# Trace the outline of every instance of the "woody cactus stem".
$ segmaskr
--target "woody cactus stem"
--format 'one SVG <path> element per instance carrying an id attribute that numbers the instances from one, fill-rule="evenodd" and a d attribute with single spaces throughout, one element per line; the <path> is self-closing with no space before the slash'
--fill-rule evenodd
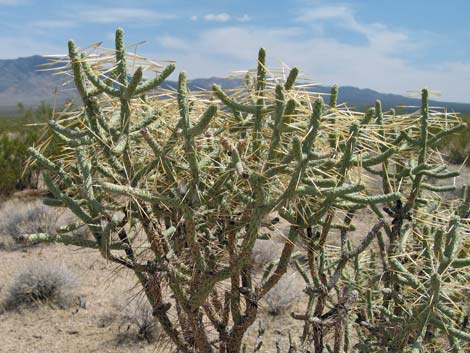
<path id="1" fill-rule="evenodd" d="M 292 315 L 306 323 L 299 348 L 307 346 L 312 338 L 315 352 L 323 351 L 328 327 L 336 326 L 334 352 L 346 351 L 350 345 L 348 334 L 359 289 L 367 287 L 355 281 L 364 281 L 361 258 L 378 238 L 390 290 L 410 286 L 422 296 L 428 295 L 429 303 L 415 309 L 416 323 L 406 335 L 420 344 L 425 341 L 425 326 L 448 327 L 451 321 L 435 314 L 443 305 L 435 298 L 443 296 L 443 281 L 449 268 L 464 268 L 469 260 L 457 257 L 454 220 L 441 243 L 443 248 L 427 252 L 439 256 L 439 266 L 429 270 L 430 282 L 417 285 L 414 272 L 402 269 L 393 256 L 405 243 L 411 219 L 407 214 L 416 211 L 425 189 L 438 190 L 426 181 L 454 175 L 434 162 L 433 147 L 447 134 L 458 130 L 459 120 L 455 117 L 446 121 L 444 133 L 439 119 L 431 119 L 425 96 L 420 131 L 411 124 L 415 119 L 383 114 L 379 104 L 365 114 L 352 112 L 337 105 L 338 87 L 333 88 L 329 106 L 318 95 L 295 85 L 300 70 L 292 68 L 286 80 L 268 77 L 265 49 L 259 51 L 256 73 L 247 72 L 245 85 L 230 94 L 215 84 L 210 92 L 191 92 L 188 88 L 186 73 L 180 73 L 176 92 L 157 88 L 175 69 L 170 64 L 152 79 L 145 81 L 144 70 L 154 64 L 141 63 L 131 75 L 128 62 L 144 60 L 126 52 L 123 31 L 119 28 L 116 32 L 115 63 L 110 66 L 108 53 L 91 58 L 69 41 L 69 62 L 83 106 L 73 117 L 69 112 L 50 122 L 49 127 L 65 146 L 61 154 L 47 158 L 36 148 L 30 148 L 31 155 L 44 170 L 44 179 L 54 198 L 46 201 L 50 205 L 69 208 L 79 220 L 61 229 L 60 235 L 34 234 L 24 237 L 32 241 L 54 242 L 98 249 L 103 258 L 134 271 L 152 308 L 155 318 L 180 352 L 240 353 L 245 333 L 255 320 L 264 298 L 294 263 L 307 283 L 308 305 L 305 314 Z M 288 225 L 280 258 L 265 267 L 260 277 L 254 264 L 253 251 L 256 241 L 266 237 L 266 223 L 275 234 L 281 232 L 280 226 L 270 220 L 277 213 Z M 360 243 L 352 247 L 350 233 L 356 229 L 354 222 L 368 212 L 377 218 L 369 233 L 360 235 Z M 376 193 L 361 177 L 366 173 L 377 176 L 384 190 Z M 74 229 L 88 227 L 94 239 L 84 241 L 74 236 Z M 368 309 L 379 320 L 375 293 L 370 292 Z M 292 261 L 298 241 L 309 246 L 306 253 Z M 466 336 L 461 332 L 448 330 L 453 347 Z M 328 241 L 339 236 L 341 240 L 340 251 L 331 253 Z M 393 292 L 383 310 L 394 309 Z M 394 220 L 390 223 L 379 208 L 387 204 L 386 211 Z M 390 237 L 390 246 L 382 237 L 382 230 Z M 398 128 L 403 132 L 398 136 L 393 132 Z"/>
<path id="2" fill-rule="evenodd" d="M 458 311 L 464 309 L 448 302 L 448 292 L 444 291 L 445 283 L 455 283 L 458 272 L 470 266 L 470 257 L 459 257 L 458 239 L 460 238 L 461 219 L 457 211 L 450 219 L 447 229 L 443 232 L 441 228 L 427 229 L 422 244 L 424 252 L 423 266 L 422 270 L 427 276 L 427 280 L 423 281 L 415 274 L 411 273 L 401 258 L 394 258 L 390 260 L 391 266 L 396 275 L 394 277 L 401 287 L 399 289 L 401 293 L 412 292 L 421 299 L 421 304 L 410 306 L 407 311 L 397 311 L 382 309 L 382 314 L 388 319 L 400 320 L 408 323 L 407 327 L 396 337 L 392 339 L 391 345 L 398 347 L 404 343 L 413 342 L 413 352 L 419 352 L 423 350 L 424 345 L 430 338 L 425 334 L 431 330 L 443 330 L 448 339 L 453 352 L 460 352 L 460 341 L 470 342 L 470 334 L 455 326 L 455 319 L 459 316 Z M 403 306 L 403 299 L 399 300 L 396 294 L 392 306 Z M 460 212 L 468 211 L 468 202 L 460 207 Z M 434 239 L 433 250 L 430 246 L 430 239 Z M 469 194 L 467 190 L 465 198 L 468 200 Z"/>

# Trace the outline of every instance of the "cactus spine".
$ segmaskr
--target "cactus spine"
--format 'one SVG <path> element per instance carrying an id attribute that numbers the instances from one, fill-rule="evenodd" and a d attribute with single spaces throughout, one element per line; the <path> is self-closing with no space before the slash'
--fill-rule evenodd
<path id="1" fill-rule="evenodd" d="M 459 251 L 458 231 L 468 211 L 468 196 L 443 232 L 441 224 L 429 229 L 425 236 L 422 224 L 412 220 L 424 207 L 432 207 L 435 193 L 449 189 L 428 182 L 456 176 L 436 159 L 436 146 L 442 138 L 464 127 L 455 116 L 445 115 L 445 123 L 435 118 L 428 105 L 428 92 L 424 90 L 419 129 L 414 126 L 415 115 L 383 114 L 380 102 L 365 114 L 352 112 L 338 105 L 338 87 L 333 87 L 328 106 L 320 96 L 296 86 L 299 70 L 292 68 L 286 80 L 268 79 L 265 49 L 259 51 L 256 73 L 247 72 L 245 85 L 231 95 L 215 84 L 210 92 L 192 92 L 188 89 L 186 73 L 180 73 L 176 93 L 158 88 L 175 69 L 171 63 L 152 79 L 144 81 L 144 64 L 129 74 L 129 54 L 125 52 L 123 30 L 117 29 L 115 41 L 114 63 L 109 67 L 110 55 L 93 59 L 78 50 L 73 41 L 69 42 L 69 64 L 84 107 L 74 116 L 51 121 L 49 127 L 64 145 L 64 155 L 48 159 L 38 149 L 30 148 L 31 155 L 44 169 L 44 178 L 54 198 L 48 204 L 68 207 L 80 221 L 64 227 L 59 235 L 37 234 L 28 236 L 30 240 L 69 244 L 98 249 L 104 258 L 134 271 L 152 307 L 155 317 L 180 352 L 241 352 L 243 336 L 256 319 L 263 298 L 294 264 L 306 282 L 308 304 L 305 313 L 292 315 L 305 323 L 298 350 L 307 350 L 311 343 L 317 353 L 327 347 L 323 338 L 332 326 L 336 327 L 333 352 L 347 351 L 352 344 L 348 334 L 353 326 L 361 339 L 369 337 L 355 346 L 370 348 L 380 344 L 398 349 L 409 343 L 418 351 L 428 344 L 427 331 L 430 327 L 445 332 L 455 352 L 469 334 L 453 325 L 456 315 L 447 303 L 446 280 L 458 280 L 451 268 L 460 271 L 470 263 Z M 254 244 L 262 237 L 263 223 L 276 212 L 289 225 L 280 258 L 267 266 L 261 280 L 256 277 L 252 256 Z M 375 215 L 374 224 L 353 244 L 354 221 L 362 214 Z M 376 330 L 403 319 L 410 323 L 400 336 L 375 335 Z M 408 251 L 411 243 L 425 250 L 410 263 L 399 257 L 400 251 Z M 72 235 L 73 229 L 87 225 L 94 237 L 92 241 L 81 241 Z M 429 278 L 423 282 L 409 264 L 424 263 L 422 270 Z M 383 263 L 364 268 L 364 261 L 377 255 Z M 374 177 L 380 181 L 381 191 L 374 191 L 366 179 Z M 334 236 L 340 239 L 340 248 L 331 252 L 329 242 Z M 362 298 L 367 298 L 366 311 L 355 310 Z M 151 255 L 143 258 L 137 244 L 143 244 Z M 412 299 L 421 302 L 413 308 L 402 307 Z M 306 247 L 303 255 L 293 254 L 296 246 Z M 353 322 L 355 315 L 364 315 L 357 325 Z M 376 239 L 378 244 L 378 255 L 371 248 Z M 259 351 L 262 329 L 255 350 Z"/>

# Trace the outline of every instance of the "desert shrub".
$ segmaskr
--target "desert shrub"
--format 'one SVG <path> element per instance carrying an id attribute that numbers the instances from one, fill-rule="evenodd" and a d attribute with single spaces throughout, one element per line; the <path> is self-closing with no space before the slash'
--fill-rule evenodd
<path id="1" fill-rule="evenodd" d="M 283 315 L 295 304 L 299 302 L 304 296 L 302 291 L 304 287 L 296 272 L 292 272 L 281 278 L 277 284 L 273 287 L 271 291 L 266 294 L 261 305 L 263 305 L 268 313 L 273 316 Z"/>
<path id="2" fill-rule="evenodd" d="M 264 269 L 269 264 L 274 262 L 279 259 L 282 248 L 282 244 L 278 244 L 272 240 L 257 240 L 253 248 L 252 255 L 251 255 L 253 263 L 257 268 Z"/>
<path id="3" fill-rule="evenodd" d="M 14 135 L 9 135 L 3 134 L 0 138 L 0 168 L 2 171 L 2 178 L 0 178 L 0 193 L 4 195 L 8 195 L 19 189 L 23 188 L 23 185 L 30 185 L 33 177 L 32 173 L 27 172 L 27 175 L 22 175 L 29 155 L 27 149 L 35 140 L 38 136 L 35 134 L 29 134 L 20 136 L 16 134 Z"/>
<path id="4" fill-rule="evenodd" d="M 76 292 L 78 285 L 78 279 L 68 268 L 63 265 L 54 264 L 39 262 L 34 262 L 16 275 L 9 289 L 6 304 L 6 308 L 15 308 L 27 306 L 32 307 L 42 304 L 46 304 L 61 308 L 65 308 L 71 305 L 77 297 Z"/>
<path id="5" fill-rule="evenodd" d="M 161 329 L 154 317 L 152 307 L 145 298 L 140 298 L 132 301 L 123 307 L 121 317 L 120 329 L 125 328 L 127 334 L 131 329 L 136 331 L 136 337 L 145 340 L 149 343 L 155 342 L 161 335 Z"/>
<path id="6" fill-rule="evenodd" d="M 459 164 L 466 163 L 468 166 L 470 163 L 470 126 L 468 126 L 464 129 L 463 129 L 456 134 L 451 135 L 444 139 L 440 145 L 440 149 L 448 162 L 454 164 Z M 463 116 L 462 118 L 466 123 L 470 122 L 470 116 Z"/>
<path id="7" fill-rule="evenodd" d="M 17 244 L 16 243 L 12 237 L 5 235 L 0 235 L 0 249 L 9 250 L 13 249 Z"/>
<path id="8" fill-rule="evenodd" d="M 319 94 L 295 84 L 299 72 L 295 67 L 284 78 L 284 71 L 267 70 L 265 49 L 259 51 L 256 71 L 247 71 L 244 84 L 229 94 L 215 84 L 211 92 L 189 92 L 185 73 L 180 73 L 176 92 L 156 88 L 175 70 L 172 64 L 161 70 L 150 61 L 125 52 L 122 29 L 116 32 L 116 52 L 79 53 L 73 41 L 69 41 L 69 58 L 65 59 L 84 105 L 75 112 L 67 112 L 48 124 L 52 132 L 67 146 L 63 152 L 48 158 L 36 147 L 29 151 L 44 170 L 44 179 L 54 198 L 49 203 L 68 207 L 92 233 L 93 239 L 84 242 L 73 235 L 76 223 L 61 234 L 35 234 L 27 238 L 32 241 L 54 241 L 97 249 L 105 259 L 132 270 L 142 287 L 156 320 L 180 352 L 209 352 L 240 353 L 245 332 L 255 322 L 260 304 L 286 274 L 292 262 L 304 281 L 307 304 L 303 313 L 292 313 L 292 317 L 304 324 L 299 345 L 292 344 L 290 350 L 323 352 L 328 346 L 323 337 L 334 335 L 333 352 L 340 353 L 353 347 L 363 353 L 380 350 L 421 352 L 449 348 L 456 352 L 469 348 L 470 334 L 457 324 L 466 300 L 464 289 L 468 286 L 469 244 L 464 235 L 469 233 L 470 192 L 466 193 L 460 203 L 443 203 L 440 194 L 456 188 L 450 184 L 437 185 L 436 180 L 448 180 L 459 174 L 447 168 L 438 149 L 443 138 L 467 128 L 457 115 L 429 108 L 427 89 L 423 89 L 421 110 L 399 115 L 393 111 L 383 112 L 380 102 L 363 114 L 337 105 L 338 88 L 333 88 L 327 105 Z M 277 213 L 288 225 L 279 259 L 265 267 L 259 280 L 253 256 L 256 242 L 266 237 L 264 220 Z M 373 219 L 368 230 L 355 233 L 358 218 Z M 144 67 L 159 72 L 154 79 L 142 81 Z M 125 61 L 129 57 L 138 68 L 130 75 Z M 275 235 L 282 232 L 279 223 L 266 225 Z M 351 342 L 351 329 L 356 331 L 359 342 Z M 437 341 L 428 331 L 445 338 Z M 293 257 L 297 245 L 302 256 Z M 137 234 L 143 228 L 145 240 Z"/>
<path id="9" fill-rule="evenodd" d="M 0 180 L 0 197 L 6 197 L 18 190 L 37 188 L 39 180 L 39 170 L 36 165 L 28 163 L 30 156 L 27 149 L 41 138 L 44 148 L 46 154 L 53 154 L 57 152 L 58 144 L 44 128 L 45 123 L 52 119 L 54 110 L 49 106 L 42 102 L 34 111 L 32 108 L 26 109 L 21 104 L 19 105 L 20 115 L 14 118 L 0 117 L 0 169 L 2 173 Z"/>
<path id="10" fill-rule="evenodd" d="M 25 234 L 41 233 L 56 234 L 57 228 L 57 224 L 59 217 L 59 212 L 55 209 L 44 205 L 41 200 L 31 201 L 27 201 L 19 199 L 13 199 L 3 203 L 0 209 L 0 238 L 11 237 L 16 241 L 20 242 Z"/>
<path id="11" fill-rule="evenodd" d="M 443 146 L 443 150 L 448 161 L 453 164 L 460 164 L 465 163 L 469 164 L 470 150 L 469 138 L 470 134 L 470 129 L 468 129 L 458 136 L 455 136 L 451 139 Z"/>

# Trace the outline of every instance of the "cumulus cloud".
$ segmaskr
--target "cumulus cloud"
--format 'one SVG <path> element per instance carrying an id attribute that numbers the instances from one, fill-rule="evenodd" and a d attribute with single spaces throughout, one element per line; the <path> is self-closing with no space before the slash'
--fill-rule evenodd
<path id="1" fill-rule="evenodd" d="M 379 23 L 365 24 L 360 22 L 356 19 L 354 10 L 350 7 L 343 5 L 333 5 L 331 6 L 322 6 L 303 9 L 295 19 L 298 22 L 306 25 L 311 26 L 315 29 L 322 28 L 322 33 L 325 34 L 324 25 L 329 23 L 337 27 L 363 35 L 367 40 L 371 46 L 380 51 L 387 52 L 392 52 L 401 49 L 410 49 L 408 34 L 403 32 L 391 30 Z"/>
<path id="2" fill-rule="evenodd" d="M 142 8 L 97 8 L 93 9 L 78 12 L 79 21 L 94 23 L 108 24 L 113 23 L 125 23 L 138 21 L 139 22 L 149 22 L 175 19 L 174 15 L 165 14 L 155 11 Z"/>
<path id="3" fill-rule="evenodd" d="M 347 85 L 369 88 L 384 92 L 405 94 L 409 91 L 419 91 L 423 86 L 442 93 L 441 99 L 466 102 L 470 102 L 466 78 L 470 77 L 470 61 L 442 61 L 436 64 L 416 66 L 411 58 L 420 53 L 421 45 L 427 45 L 430 50 L 435 45 L 427 34 L 427 40 L 416 40 L 416 34 L 402 29 L 391 28 L 381 23 L 367 23 L 359 19 L 352 7 L 346 5 L 315 6 L 298 10 L 290 27 L 248 22 L 252 19 L 247 15 L 240 16 L 226 13 L 211 13 L 190 17 L 194 21 L 221 22 L 219 26 L 198 32 L 194 31 L 189 36 L 163 35 L 156 38 L 159 46 L 158 56 L 177 60 L 178 70 L 187 70 L 192 77 L 226 76 L 232 71 L 256 67 L 256 56 L 260 46 L 268 50 L 268 65 L 278 67 L 285 63 L 292 67 L 296 66 L 303 70 L 305 76 L 317 83 Z M 77 25 L 90 22 L 103 23 L 158 23 L 174 16 L 140 8 L 100 8 L 77 12 Z M 7 48 L 2 55 L 10 58 L 38 53 L 55 53 L 63 49 L 20 35 L 15 38 L 3 35 L 0 39 L 0 47 Z M 38 29 L 67 27 L 65 21 L 43 19 L 34 23 Z M 332 36 L 331 26 L 341 29 L 345 34 L 341 38 Z M 363 41 L 348 41 L 348 34 L 362 37 Z M 8 0 L 0 0 L 1 5 Z"/>
<path id="4" fill-rule="evenodd" d="M 31 27 L 39 29 L 48 29 L 69 28 L 78 26 L 84 23 L 109 24 L 115 24 L 119 25 L 132 22 L 135 23 L 139 23 L 154 24 L 166 20 L 174 19 L 176 16 L 142 8 L 95 8 L 81 11 L 76 11 L 73 16 L 68 13 L 59 18 L 39 20 L 31 23 Z"/>
<path id="5" fill-rule="evenodd" d="M 192 73 L 194 77 L 207 77 L 213 75 L 226 76 L 231 71 L 256 67 L 256 53 L 260 47 L 265 47 L 268 53 L 269 65 L 279 67 L 283 62 L 292 67 L 296 66 L 305 71 L 305 76 L 317 83 L 348 85 L 374 89 L 382 92 L 402 94 L 428 86 L 431 90 L 442 92 L 442 100 L 469 101 L 466 88 L 467 84 L 461 74 L 470 72 L 470 63 L 450 62 L 430 67 L 415 67 L 399 54 L 394 55 L 382 49 L 388 44 L 391 50 L 402 44 L 396 42 L 396 36 L 401 38 L 401 34 L 384 29 L 389 35 L 383 34 L 383 40 L 389 41 L 380 45 L 373 41 L 364 45 L 343 43 L 333 38 L 313 36 L 310 30 L 300 27 L 282 28 L 260 27 L 245 27 L 229 26 L 201 32 L 194 40 L 186 43 L 187 47 L 183 51 L 177 52 L 168 51 L 165 55 L 170 58 L 176 59 L 178 67 Z"/>
<path id="6" fill-rule="evenodd" d="M 244 16 L 237 17 L 237 21 L 242 22 L 246 22 L 251 21 L 251 17 L 246 14 L 242 15 Z"/>
<path id="7" fill-rule="evenodd" d="M 213 14 L 215 13 L 211 13 L 207 14 L 203 17 L 205 21 L 218 22 L 226 22 L 230 20 L 231 18 L 231 16 L 229 14 L 225 13 L 221 13 Z"/>
<path id="8" fill-rule="evenodd" d="M 77 23 L 73 21 L 67 20 L 44 20 L 40 21 L 36 21 L 31 24 L 33 28 L 44 29 L 49 29 L 68 28 L 73 27 L 77 25 Z"/>
<path id="9" fill-rule="evenodd" d="M 189 43 L 185 40 L 174 36 L 167 35 L 163 36 L 162 36 L 157 39 L 160 44 L 164 47 L 170 49 L 188 49 L 191 47 Z"/>
<path id="10" fill-rule="evenodd" d="M 201 77 L 212 75 L 226 76 L 230 71 L 256 67 L 256 53 L 261 46 L 268 50 L 269 65 L 279 67 L 283 63 L 301 68 L 307 77 L 318 83 L 348 85 L 369 88 L 384 92 L 403 94 L 426 87 L 442 93 L 441 99 L 466 102 L 470 99 L 466 93 L 467 82 L 461 78 L 470 74 L 470 62 L 443 62 L 439 64 L 424 66 L 415 66 L 409 59 L 410 52 L 417 51 L 423 43 L 413 40 L 413 35 L 403 30 L 392 29 L 380 23 L 368 23 L 358 20 L 353 8 L 343 5 L 333 6 L 314 6 L 300 10 L 294 21 L 299 25 L 288 28 L 280 28 L 269 26 L 227 26 L 203 31 L 186 44 L 186 48 L 178 53 L 168 52 L 171 58 L 176 59 L 179 67 Z M 328 26 L 334 26 L 352 34 L 361 35 L 365 40 L 358 44 L 329 36 Z"/>

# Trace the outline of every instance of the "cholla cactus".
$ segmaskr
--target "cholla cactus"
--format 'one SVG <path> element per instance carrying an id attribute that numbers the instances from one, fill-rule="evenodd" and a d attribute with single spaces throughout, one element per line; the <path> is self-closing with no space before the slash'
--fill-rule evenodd
<path id="1" fill-rule="evenodd" d="M 383 211 L 375 204 L 368 204 L 369 209 L 378 216 L 378 221 L 354 249 L 349 241 L 354 237 L 353 218 L 364 214 L 353 207 L 348 209 L 339 227 L 340 247 L 335 251 L 328 250 L 320 240 L 334 234 L 321 225 L 309 244 L 307 267 L 295 262 L 306 282 L 309 301 L 305 314 L 293 314 L 293 318 L 305 321 L 304 330 L 300 339 L 300 351 L 307 351 L 312 344 L 315 352 L 321 352 L 328 343 L 327 334 L 333 330 L 333 347 L 330 351 L 341 352 L 353 348 L 349 329 L 354 325 L 360 340 L 354 344 L 354 349 L 362 352 L 381 351 L 431 351 L 439 347 L 445 347 L 443 336 L 448 336 L 450 346 L 456 353 L 468 346 L 468 334 L 456 323 L 467 304 L 465 297 L 469 279 L 456 269 L 469 266 L 468 259 L 457 244 L 462 244 L 462 249 L 468 249 L 468 241 L 459 240 L 469 230 L 467 225 L 469 194 L 465 194 L 461 205 L 457 207 L 442 202 L 439 193 L 455 189 L 454 185 L 436 185 L 435 181 L 457 177 L 457 172 L 448 171 L 435 147 L 437 142 L 446 134 L 461 128 L 459 124 L 437 132 L 430 126 L 444 117 L 441 113 L 428 109 L 428 91 L 423 89 L 421 111 L 410 115 L 396 116 L 393 111 L 388 117 L 382 113 L 379 101 L 375 108 L 375 122 L 379 127 L 379 135 L 387 141 L 387 126 L 401 125 L 400 133 L 389 131 L 393 147 L 400 140 L 405 141 L 399 146 L 400 151 L 373 167 L 362 163 L 362 167 L 372 176 L 378 176 L 372 184 L 379 184 L 384 194 L 400 190 L 401 196 L 398 200 L 383 202 Z M 398 123 L 409 118 L 418 123 L 404 126 Z M 365 251 L 369 244 L 376 239 L 378 247 Z M 381 152 L 386 153 L 386 146 L 378 146 Z"/>
<path id="2" fill-rule="evenodd" d="M 367 284 L 367 310 L 362 311 L 357 318 L 358 332 L 363 341 L 357 347 L 361 351 L 373 351 L 385 346 L 394 351 L 426 352 L 445 347 L 445 337 L 452 352 L 464 352 L 470 348 L 470 334 L 467 329 L 469 284 L 468 269 L 470 265 L 467 218 L 470 207 L 470 191 L 465 187 L 463 200 L 458 207 L 451 208 L 439 206 L 434 200 L 430 199 L 426 207 L 415 209 L 412 222 L 408 222 L 400 232 L 394 255 L 389 255 L 383 258 L 388 268 L 388 280 L 382 283 L 371 276 L 363 279 Z M 390 243 L 388 251 L 395 249 Z"/>
<path id="3" fill-rule="evenodd" d="M 322 96 L 295 84 L 299 71 L 293 68 L 284 79 L 266 69 L 264 49 L 260 50 L 255 75 L 248 71 L 243 85 L 229 94 L 215 84 L 212 92 L 189 92 L 185 72 L 179 75 L 177 92 L 158 88 L 175 68 L 167 65 L 154 79 L 143 81 L 144 69 L 155 69 L 155 63 L 125 52 L 122 29 L 116 31 L 116 49 L 113 54 L 93 55 L 78 51 L 73 42 L 69 42 L 69 62 L 75 83 L 84 107 L 76 113 L 65 113 L 48 125 L 65 146 L 63 154 L 47 160 L 38 149 L 30 148 L 32 155 L 44 169 L 44 178 L 54 198 L 48 204 L 68 207 L 81 221 L 62 228 L 59 235 L 41 234 L 29 235 L 30 240 L 52 241 L 98 249 L 104 258 L 133 270 L 152 307 L 155 318 L 180 352 L 240 352 L 244 334 L 256 319 L 260 301 L 286 272 L 297 243 L 308 244 L 308 275 L 301 263 L 296 263 L 308 284 L 309 303 L 306 315 L 296 315 L 307 323 L 301 340 L 304 346 L 314 332 L 316 353 L 323 349 L 323 328 L 317 321 L 336 316 L 335 352 L 350 346 L 344 331 L 350 326 L 351 310 L 359 292 L 349 287 L 354 280 L 347 276 L 351 267 L 359 274 L 359 258 L 377 236 L 384 253 L 384 263 L 390 266 L 388 257 L 397 253 L 404 223 L 419 201 L 422 188 L 435 188 L 423 182 L 425 178 L 451 176 L 444 168 L 434 166 L 437 154 L 433 148 L 441 138 L 463 127 L 455 115 L 445 114 L 434 120 L 425 112 L 417 129 L 415 115 L 383 114 L 378 106 L 364 114 L 337 106 L 337 87 L 333 89 L 328 106 L 324 105 Z M 280 259 L 266 266 L 262 279 L 256 278 L 251 256 L 256 240 L 265 237 L 267 230 L 276 231 L 275 212 L 290 224 Z M 356 248 L 348 246 L 347 234 L 354 229 L 352 222 L 355 214 L 372 211 L 378 219 Z M 76 239 L 71 234 L 75 228 L 87 226 L 94 236 L 93 240 Z M 340 232 L 341 250 L 330 255 L 327 240 Z M 390 224 L 378 205 L 402 205 L 403 209 L 393 208 L 394 221 Z M 370 174 L 379 175 L 383 191 L 373 190 L 367 182 Z M 329 300 L 336 300 L 338 315 L 328 315 Z M 394 288 L 396 276 L 388 275 L 386 288 Z M 143 64 L 129 77 L 130 62 Z M 390 245 L 386 250 L 381 230 L 390 236 Z"/>

